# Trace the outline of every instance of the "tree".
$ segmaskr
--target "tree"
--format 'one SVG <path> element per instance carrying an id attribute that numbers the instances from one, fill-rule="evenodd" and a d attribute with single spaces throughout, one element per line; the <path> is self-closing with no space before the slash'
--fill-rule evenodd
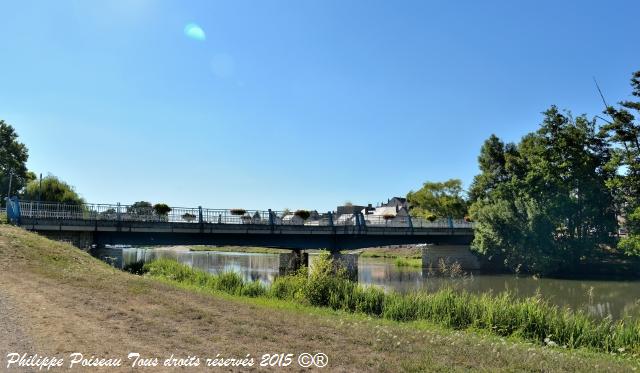
<path id="1" fill-rule="evenodd" d="M 159 216 L 167 216 L 170 211 L 172 210 L 167 204 L 163 203 L 158 203 L 153 206 L 153 208 L 154 212 Z"/>
<path id="2" fill-rule="evenodd" d="M 410 191 L 407 195 L 407 200 L 410 205 L 410 216 L 427 218 L 433 215 L 443 218 L 463 218 L 467 212 L 467 205 L 463 196 L 462 183 L 460 179 L 451 179 L 443 182 L 425 182 L 422 188 L 417 191 Z"/>
<path id="3" fill-rule="evenodd" d="M 84 201 L 77 193 L 72 186 L 53 175 L 49 175 L 42 179 L 42 183 L 38 180 L 31 180 L 27 185 L 24 192 L 21 197 L 26 200 L 49 202 L 71 203 L 78 204 L 84 203 Z"/>
<path id="4" fill-rule="evenodd" d="M 625 101 L 619 103 L 620 107 L 607 106 L 605 112 L 612 120 L 602 126 L 600 134 L 605 139 L 614 145 L 613 156 L 608 166 L 616 172 L 608 184 L 614 194 L 618 213 L 626 217 L 626 225 L 630 236 L 621 240 L 619 248 L 628 254 L 640 255 L 640 206 L 640 124 L 633 113 L 640 114 L 640 101 Z M 636 71 L 631 77 L 632 95 L 640 98 L 640 71 Z"/>
<path id="5" fill-rule="evenodd" d="M 154 212 L 153 206 L 150 202 L 144 201 L 138 201 L 127 207 L 127 214 L 131 215 L 144 216 L 152 215 Z"/>
<path id="6" fill-rule="evenodd" d="M 612 195 L 606 183 L 613 175 L 607 166 L 612 156 L 606 143 L 596 132 L 595 122 L 583 116 L 576 118 L 560 113 L 556 107 L 552 107 L 544 113 L 544 119 L 539 130 L 524 137 L 518 145 L 510 144 L 504 146 L 494 135 L 486 141 L 479 156 L 481 173 L 475 178 L 471 188 L 474 199 L 470 210 L 476 224 L 475 239 L 471 247 L 495 260 L 500 260 L 509 268 L 514 270 L 518 268 L 537 273 L 552 273 L 577 264 L 582 260 L 598 254 L 600 245 L 611 241 L 611 234 L 616 226 Z"/>
<path id="7" fill-rule="evenodd" d="M 28 150 L 25 145 L 18 141 L 18 136 L 13 127 L 0 119 L 0 204 L 4 205 L 9 186 L 9 182 L 11 178 L 11 193 L 13 194 L 21 190 L 31 179 L 36 178 L 34 174 L 27 171 L 26 163 L 28 158 Z"/>

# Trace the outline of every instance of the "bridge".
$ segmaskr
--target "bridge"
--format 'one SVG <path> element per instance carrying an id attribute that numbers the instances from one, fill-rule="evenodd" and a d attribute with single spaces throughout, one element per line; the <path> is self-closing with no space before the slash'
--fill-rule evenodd
<path id="1" fill-rule="evenodd" d="M 168 211 L 156 211 L 153 207 L 115 204 L 71 204 L 30 201 L 19 201 L 15 197 L 7 201 L 7 217 L 15 224 L 53 239 L 69 242 L 80 248 L 103 248 L 107 246 L 126 245 L 138 246 L 203 245 L 220 246 L 224 245 L 268 247 L 294 250 L 298 256 L 303 249 L 325 249 L 337 255 L 338 251 L 383 246 L 413 244 L 431 244 L 446 251 L 448 257 L 468 257 L 468 248 L 473 238 L 473 224 L 464 220 L 442 219 L 433 221 L 407 216 L 383 216 L 358 213 L 339 215 L 331 211 L 322 214 L 300 211 L 293 212 L 268 210 L 223 209 L 171 207 Z M 466 267 L 473 267 L 477 264 L 470 264 Z"/>

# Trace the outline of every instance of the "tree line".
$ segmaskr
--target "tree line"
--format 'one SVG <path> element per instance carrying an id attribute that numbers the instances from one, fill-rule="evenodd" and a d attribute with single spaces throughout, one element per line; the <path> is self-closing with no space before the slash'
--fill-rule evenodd
<path id="1" fill-rule="evenodd" d="M 512 270 L 546 274 L 572 270 L 582 263 L 622 253 L 632 256 L 640 256 L 640 122 L 635 118 L 640 112 L 640 101 L 624 101 L 615 106 L 605 106 L 604 116 L 589 118 L 585 115 L 574 116 L 553 106 L 543 113 L 542 123 L 537 131 L 526 134 L 518 143 L 506 143 L 493 134 L 482 145 L 478 159 L 480 172 L 474 179 L 467 193 L 462 190 L 462 181 L 455 179 L 440 183 L 426 182 L 420 190 L 407 194 L 412 216 L 466 217 L 475 222 L 475 235 L 472 248 L 486 257 Z M 640 97 L 640 71 L 631 74 L 632 97 Z"/>

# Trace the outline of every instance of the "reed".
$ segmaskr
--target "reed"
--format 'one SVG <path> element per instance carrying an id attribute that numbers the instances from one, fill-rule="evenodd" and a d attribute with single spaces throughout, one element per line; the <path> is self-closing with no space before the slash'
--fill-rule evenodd
<path id="1" fill-rule="evenodd" d="M 344 271 L 336 270 L 328 255 L 321 255 L 310 272 L 303 269 L 291 275 L 277 277 L 269 288 L 258 282 L 245 282 L 235 273 L 211 274 L 183 265 L 169 259 L 159 259 L 145 265 L 148 275 L 235 295 L 273 298 L 297 302 L 308 305 L 360 313 L 402 322 L 424 320 L 446 327 L 459 330 L 466 329 L 483 330 L 499 336 L 514 337 L 547 345 L 574 348 L 584 347 L 603 352 L 617 352 L 640 353 L 640 321 L 626 321 L 596 320 L 581 312 L 574 312 L 551 305 L 539 296 L 521 299 L 508 293 L 478 295 L 446 288 L 432 293 L 420 292 L 401 294 L 394 292 L 386 293 L 379 288 L 363 286 L 348 280 Z"/>

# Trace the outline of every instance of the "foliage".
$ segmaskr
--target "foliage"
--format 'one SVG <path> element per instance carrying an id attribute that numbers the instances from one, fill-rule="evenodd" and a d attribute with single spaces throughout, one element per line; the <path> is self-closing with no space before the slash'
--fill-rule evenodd
<path id="1" fill-rule="evenodd" d="M 396 258 L 394 262 L 396 266 L 401 267 L 410 267 L 421 268 L 422 266 L 422 259 L 404 258 Z"/>
<path id="2" fill-rule="evenodd" d="M 36 177 L 27 171 L 26 163 L 28 158 L 28 150 L 25 145 L 18 141 L 18 136 L 13 127 L 4 121 L 0 119 L 0 204 L 4 205 L 7 192 L 9 187 L 10 173 L 13 174 L 11 189 L 13 194 L 22 189 L 30 180 Z"/>
<path id="3" fill-rule="evenodd" d="M 310 211 L 306 210 L 296 210 L 294 214 L 294 215 L 299 217 L 303 220 L 307 220 L 310 216 L 311 215 Z"/>
<path id="4" fill-rule="evenodd" d="M 125 265 L 123 268 L 123 270 L 136 275 L 142 275 L 146 273 L 147 271 L 144 266 L 145 262 L 142 260 Z"/>
<path id="5" fill-rule="evenodd" d="M 390 220 L 395 218 L 397 216 L 393 214 L 384 214 L 383 217 L 386 220 Z"/>
<path id="6" fill-rule="evenodd" d="M 618 242 L 618 247 L 621 251 L 627 255 L 632 256 L 640 256 L 640 235 L 630 235 L 623 238 Z"/>
<path id="7" fill-rule="evenodd" d="M 415 217 L 420 217 L 427 218 L 432 215 L 445 218 L 462 218 L 467 212 L 467 205 L 463 196 L 462 183 L 460 179 L 452 179 L 442 182 L 425 182 L 422 188 L 416 192 L 412 191 L 408 193 L 407 199 L 411 207 L 410 214 Z"/>
<path id="8" fill-rule="evenodd" d="M 138 201 L 127 207 L 127 213 L 131 215 L 146 216 L 152 215 L 154 211 L 153 209 L 153 205 L 149 202 L 145 201 Z"/>
<path id="9" fill-rule="evenodd" d="M 243 215 L 247 212 L 245 211 L 247 210 L 239 208 L 235 208 L 230 210 L 231 215 L 235 215 L 238 216 Z"/>
<path id="10" fill-rule="evenodd" d="M 613 154 L 608 166 L 616 171 L 608 184 L 614 193 L 617 208 L 621 214 L 630 215 L 640 207 L 640 122 L 636 120 L 636 115 L 640 114 L 640 101 L 625 101 L 619 103 L 620 107 L 616 108 L 610 106 L 606 107 L 605 112 L 612 119 L 601 128 L 600 135 L 614 145 Z M 640 71 L 636 71 L 631 77 L 632 95 L 636 98 L 640 97 Z M 627 227 L 631 234 L 640 234 L 640 219 L 628 219 Z"/>
<path id="11" fill-rule="evenodd" d="M 499 260 L 513 270 L 521 266 L 524 271 L 547 274 L 570 268 L 586 258 L 596 255 L 600 244 L 611 242 L 610 232 L 615 231 L 616 222 L 611 193 L 606 184 L 612 173 L 606 166 L 610 158 L 609 149 L 596 132 L 595 122 L 581 116 L 576 118 L 560 113 L 556 107 L 552 107 L 544 113 L 544 119 L 538 131 L 528 134 L 517 144 L 504 145 L 497 137 L 491 136 L 483 145 L 479 159 L 481 174 L 475 177 L 471 189 L 471 216 L 476 223 L 475 238 L 472 247 L 493 260 Z"/>
<path id="12" fill-rule="evenodd" d="M 171 209 L 167 204 L 163 203 L 158 203 L 153 206 L 153 208 L 154 212 L 159 216 L 167 216 Z"/>
<path id="13" fill-rule="evenodd" d="M 194 214 L 186 213 L 181 216 L 183 220 L 188 221 L 186 222 L 191 222 L 195 220 L 196 218 L 196 216 Z"/>
<path id="14" fill-rule="evenodd" d="M 630 353 L 640 353 L 640 321 L 613 322 L 609 319 L 595 320 L 580 312 L 575 312 L 550 305 L 538 296 L 522 299 L 517 298 L 508 293 L 495 295 L 487 294 L 480 295 L 446 289 L 431 293 L 421 292 L 402 294 L 393 292 L 387 293 L 377 287 L 364 287 L 347 279 L 342 272 L 336 273 L 334 264 L 326 253 L 321 255 L 308 275 L 304 269 L 292 275 L 277 277 L 269 289 L 257 282 L 245 282 L 235 273 L 226 273 L 215 275 L 166 259 L 159 259 L 144 266 L 150 275 L 185 284 L 235 295 L 275 298 L 351 312 L 356 312 L 397 321 L 425 320 L 448 328 L 481 330 L 504 337 L 516 337 L 542 344 L 563 346 L 569 348 L 585 347 L 606 352 L 626 351 Z"/>
<path id="15" fill-rule="evenodd" d="M 48 202 L 73 203 L 78 204 L 84 203 L 84 200 L 77 194 L 72 186 L 53 175 L 48 175 L 42 179 L 42 183 L 38 180 L 33 180 L 28 183 L 22 196 L 23 199 L 30 200 L 37 200 L 40 198 L 41 201 Z"/>

